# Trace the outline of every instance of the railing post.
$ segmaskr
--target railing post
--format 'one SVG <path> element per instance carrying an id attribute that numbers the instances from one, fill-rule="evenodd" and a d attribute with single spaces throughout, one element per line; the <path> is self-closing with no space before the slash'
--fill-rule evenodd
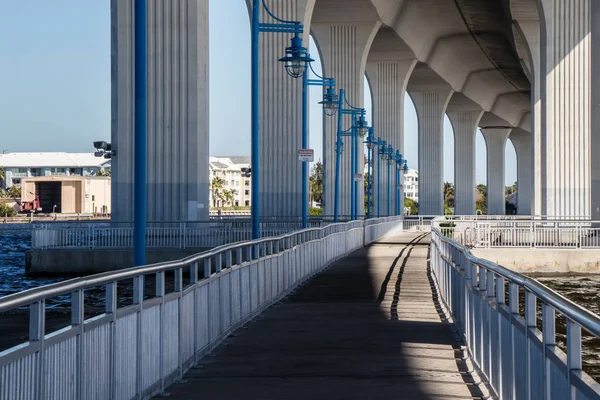
<path id="1" fill-rule="evenodd" d="M 159 319 L 160 323 L 159 332 L 159 361 L 160 365 L 159 368 L 161 391 L 161 393 L 164 393 L 165 387 L 164 357 L 164 332 L 163 328 L 164 322 L 164 314 L 165 292 L 165 276 L 164 272 L 157 272 L 155 276 L 156 282 L 155 289 L 155 293 L 156 297 L 160 298 L 159 311 Z"/>
<path id="2" fill-rule="evenodd" d="M 209 278 L 211 275 L 211 259 L 212 258 L 208 257 L 204 259 L 204 278 Z"/>
<path id="3" fill-rule="evenodd" d="M 30 305 L 29 326 L 29 340 L 32 342 L 39 342 L 38 356 L 36 366 L 35 394 L 37 392 L 37 398 L 42 399 L 46 398 L 45 393 L 45 380 L 46 376 L 45 371 L 45 347 L 44 343 L 45 333 L 45 301 L 43 300 Z"/>
<path id="4" fill-rule="evenodd" d="M 581 332 L 581 327 L 576 323 L 567 318 L 567 378 L 569 383 L 570 399 L 575 400 L 576 398 L 576 389 L 573 385 L 571 378 L 571 376 L 574 372 L 581 371 L 582 367 L 582 355 Z"/>
<path id="5" fill-rule="evenodd" d="M 86 386 L 85 381 L 85 363 L 84 365 L 85 355 L 84 328 L 84 290 L 78 290 L 71 293 L 71 326 L 77 330 L 76 345 L 76 357 L 77 373 L 76 392 L 78 398 L 85 398 L 84 390 Z"/>
<path id="6" fill-rule="evenodd" d="M 109 328 L 110 341 L 109 356 L 110 376 L 109 387 L 110 399 L 116 399 L 117 378 L 117 366 L 116 368 L 117 361 L 116 342 L 117 338 L 116 321 L 116 314 L 118 305 L 117 300 L 117 282 L 111 282 L 106 285 L 105 290 L 105 313 L 111 316 Z"/>
<path id="7" fill-rule="evenodd" d="M 526 350 L 527 355 L 526 362 L 526 376 L 527 398 L 531 398 L 531 392 L 534 386 L 532 379 L 532 375 L 531 371 L 532 365 L 532 349 L 533 345 L 531 337 L 534 334 L 530 331 L 536 327 L 537 298 L 534 294 L 526 290 L 525 293 L 525 318 Z"/>
<path id="8" fill-rule="evenodd" d="M 551 398 L 551 362 L 547 355 L 548 347 L 556 345 L 556 334 L 555 311 L 552 307 L 546 304 L 542 304 L 542 324 L 543 346 L 544 372 L 544 398 Z"/>

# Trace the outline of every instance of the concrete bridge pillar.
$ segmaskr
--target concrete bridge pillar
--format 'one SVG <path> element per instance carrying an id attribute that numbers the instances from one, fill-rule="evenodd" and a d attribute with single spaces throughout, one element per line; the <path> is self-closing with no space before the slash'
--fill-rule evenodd
<path id="1" fill-rule="evenodd" d="M 404 99 L 409 78 L 417 62 L 412 52 L 401 40 L 393 30 L 385 28 L 379 31 L 372 45 L 366 67 L 366 71 L 373 97 L 373 125 L 376 137 L 379 136 L 405 156 L 404 151 Z M 388 215 L 387 204 L 387 190 L 382 190 L 388 186 L 387 167 L 382 165 L 381 178 L 381 215 Z M 390 215 L 396 215 L 396 190 L 395 169 L 395 163 L 392 176 L 391 205 Z M 372 196 L 374 207 L 374 215 L 377 215 L 378 198 L 374 183 Z M 402 214 L 404 207 L 404 191 L 402 186 L 399 193 L 401 202 L 400 213 Z M 372 173 L 376 181 L 378 163 L 374 159 Z M 399 184 L 402 184 L 403 172 L 401 175 Z"/>
<path id="2" fill-rule="evenodd" d="M 511 13 L 513 17 L 513 32 L 517 43 L 516 47 L 523 64 L 524 70 L 532 85 L 531 106 L 531 141 L 532 179 L 530 197 L 531 205 L 518 209 L 528 209 L 530 214 L 542 215 L 542 171 L 543 167 L 542 146 L 542 105 L 541 92 L 542 82 L 540 36 L 540 14 L 537 0 L 511 0 Z"/>
<path id="3" fill-rule="evenodd" d="M 444 215 L 443 190 L 443 122 L 447 105 L 453 93 L 451 89 L 414 91 L 409 88 L 409 92 L 415 106 L 418 118 L 419 176 L 419 215 Z"/>
<path id="4" fill-rule="evenodd" d="M 337 21 L 339 17 L 338 8 L 332 7 L 330 11 L 327 5 L 328 1 L 317 2 L 317 7 L 313 16 L 312 32 L 319 48 L 323 63 L 323 70 L 324 76 L 336 79 L 337 88 L 345 90 L 348 102 L 354 107 L 364 107 L 364 83 L 366 59 L 373 40 L 381 24 L 379 20 L 365 22 Z M 324 215 L 334 215 L 335 183 L 335 145 L 337 130 L 337 118 L 327 118 L 324 123 Z M 341 157 L 340 172 L 339 216 L 351 216 L 351 186 L 353 179 L 351 172 L 351 146 L 350 137 L 343 138 L 344 146 L 344 152 Z M 358 207 L 359 215 L 364 215 L 364 180 L 358 183 Z M 363 174 L 364 166 L 364 145 L 359 142 L 358 163 L 358 173 Z M 350 117 L 346 116 L 343 120 L 343 130 L 351 127 L 352 122 Z M 341 3 L 335 7 L 344 7 Z M 318 10 L 321 5 L 325 8 Z"/>
<path id="5" fill-rule="evenodd" d="M 302 78 L 294 79 L 287 74 L 283 65 L 278 59 L 284 56 L 285 48 L 290 46 L 291 34 L 279 33 L 260 33 L 259 40 L 259 114 L 260 200 L 260 217 L 300 217 L 302 213 L 302 163 L 298 161 L 297 151 L 302 148 Z M 310 22 L 315 0 L 301 0 L 291 2 L 287 0 L 267 0 L 266 4 L 274 15 L 285 20 L 298 20 L 304 24 L 303 45 L 309 47 Z M 276 23 L 261 6 L 261 23 Z M 252 0 L 247 0 L 250 12 L 252 8 Z"/>
<path id="6" fill-rule="evenodd" d="M 208 64 L 208 0 L 186 2 L 150 2 L 147 11 L 147 176 L 148 221 L 208 220 L 209 195 Z M 112 52 L 111 69 L 112 91 L 112 116 L 111 139 L 113 149 L 116 153 L 112 160 L 112 218 L 116 221 L 132 221 L 135 205 L 133 197 L 134 143 L 134 58 L 133 35 L 134 30 L 133 1 L 123 1 L 111 0 L 111 28 Z"/>
<path id="7" fill-rule="evenodd" d="M 505 179 L 504 175 L 505 169 L 505 154 L 506 142 L 511 132 L 511 129 L 497 128 L 487 128 L 482 130 L 486 142 L 487 152 L 487 215 L 505 215 Z"/>
<path id="8" fill-rule="evenodd" d="M 509 137 L 515 148 L 517 156 L 517 214 L 522 215 L 532 215 L 532 205 L 533 171 L 532 148 L 532 134 L 520 129 L 514 129 L 511 133 Z"/>
<path id="9" fill-rule="evenodd" d="M 476 135 L 479 122 L 483 114 L 483 110 L 462 110 L 460 111 L 448 111 L 447 114 L 452 124 L 454 131 L 454 174 L 455 178 L 454 201 L 454 215 L 475 215 L 476 209 L 476 169 L 475 165 L 476 143 Z"/>
<path id="10" fill-rule="evenodd" d="M 600 38 L 597 25 L 591 23 L 600 17 L 600 3 L 595 0 L 565 0 L 558 2 L 551 0 L 541 0 L 543 11 L 541 37 L 541 74 L 542 108 L 542 129 L 544 138 L 541 149 L 541 171 L 542 213 L 554 216 L 571 216 L 600 218 L 600 160 L 593 156 L 600 149 L 599 116 L 600 85 L 598 81 L 600 68 L 600 51 L 592 51 L 599 48 Z"/>

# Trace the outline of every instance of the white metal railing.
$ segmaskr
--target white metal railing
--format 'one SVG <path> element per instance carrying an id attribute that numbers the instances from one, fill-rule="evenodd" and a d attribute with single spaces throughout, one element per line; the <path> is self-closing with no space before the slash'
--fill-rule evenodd
<path id="1" fill-rule="evenodd" d="M 403 221 L 403 226 L 404 230 L 409 231 L 429 231 L 431 226 L 432 221 L 437 217 L 435 216 L 426 216 L 417 215 L 413 216 L 404 216 Z"/>
<path id="2" fill-rule="evenodd" d="M 400 216 L 363 221 L 357 221 L 298 231 L 281 236 L 223 246 L 182 260 L 100 274 L 49 285 L 0 298 L 0 314 L 20 308 L 29 307 L 29 341 L 0 353 L 0 400 L 58 399 L 62 400 L 143 399 L 164 392 L 166 386 L 178 379 L 202 357 L 234 330 L 279 300 L 304 281 L 336 260 L 400 226 Z M 71 294 L 71 322 L 66 328 L 45 335 L 46 300 L 67 294 Z M 104 313 L 89 319 L 84 319 L 84 291 L 99 287 L 105 291 Z M 118 284 L 133 279 L 133 304 L 120 308 L 117 293 Z M 155 280 L 155 297 L 145 300 L 146 281 L 152 276 Z M 175 273 L 174 291 L 167 294 L 165 287 L 165 273 Z"/>
<path id="3" fill-rule="evenodd" d="M 434 225 L 447 235 L 465 246 L 490 248 L 495 247 L 519 247 L 542 248 L 554 247 L 569 248 L 600 248 L 600 221 L 582 220 L 558 220 L 546 218 L 541 219 L 492 219 L 484 220 L 468 217 L 455 218 L 441 217 L 434 220 Z"/>
<path id="4" fill-rule="evenodd" d="M 582 329 L 596 338 L 600 338 L 600 317 L 579 306 L 534 280 L 509 270 L 489 261 L 474 257 L 466 247 L 442 234 L 435 226 L 432 230 L 431 253 L 431 267 L 443 305 L 451 315 L 452 321 L 467 345 L 471 358 L 488 380 L 500 399 L 600 399 L 600 385 L 582 370 Z M 557 345 L 556 319 L 558 314 L 566 317 L 566 354 Z M 538 328 L 539 319 L 536 311 L 539 303 L 542 309 L 541 330 Z M 524 314 L 519 312 L 524 307 Z"/>
<path id="5" fill-rule="evenodd" d="M 116 223 L 110 222 L 78 224 L 74 223 L 43 223 L 33 225 L 32 234 L 32 249 L 52 249 L 85 248 L 92 249 L 129 248 L 133 247 L 133 225 L 129 223 Z M 168 248 L 191 249 L 214 247 L 234 242 L 251 240 L 251 221 L 213 221 L 203 222 L 148 223 L 146 234 L 147 248 Z M 301 228 L 301 221 L 271 221 L 260 223 L 261 237 L 276 236 L 297 230 Z M 309 227 L 318 227 L 325 224 L 319 221 L 309 221 Z"/>

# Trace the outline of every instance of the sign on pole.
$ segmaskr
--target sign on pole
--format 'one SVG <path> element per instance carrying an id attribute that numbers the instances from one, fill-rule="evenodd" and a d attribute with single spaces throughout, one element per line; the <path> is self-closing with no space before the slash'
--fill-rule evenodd
<path id="1" fill-rule="evenodd" d="M 301 162 L 314 162 L 314 149 L 299 149 L 298 152 L 298 160 Z"/>
<path id="2" fill-rule="evenodd" d="M 363 177 L 363 175 L 361 174 L 354 174 L 354 181 L 357 182 L 361 181 Z"/>

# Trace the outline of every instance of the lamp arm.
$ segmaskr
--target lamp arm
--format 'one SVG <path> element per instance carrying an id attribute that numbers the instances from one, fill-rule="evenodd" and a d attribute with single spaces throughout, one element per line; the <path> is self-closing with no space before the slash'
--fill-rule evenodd
<path id="1" fill-rule="evenodd" d="M 298 21 L 294 21 L 284 20 L 275 16 L 267 6 L 266 4 L 266 0 L 262 0 L 262 3 L 264 8 L 268 15 L 272 17 L 274 19 L 279 22 L 289 24 L 300 25 L 302 24 Z M 259 0 L 254 0 L 257 1 Z"/>

